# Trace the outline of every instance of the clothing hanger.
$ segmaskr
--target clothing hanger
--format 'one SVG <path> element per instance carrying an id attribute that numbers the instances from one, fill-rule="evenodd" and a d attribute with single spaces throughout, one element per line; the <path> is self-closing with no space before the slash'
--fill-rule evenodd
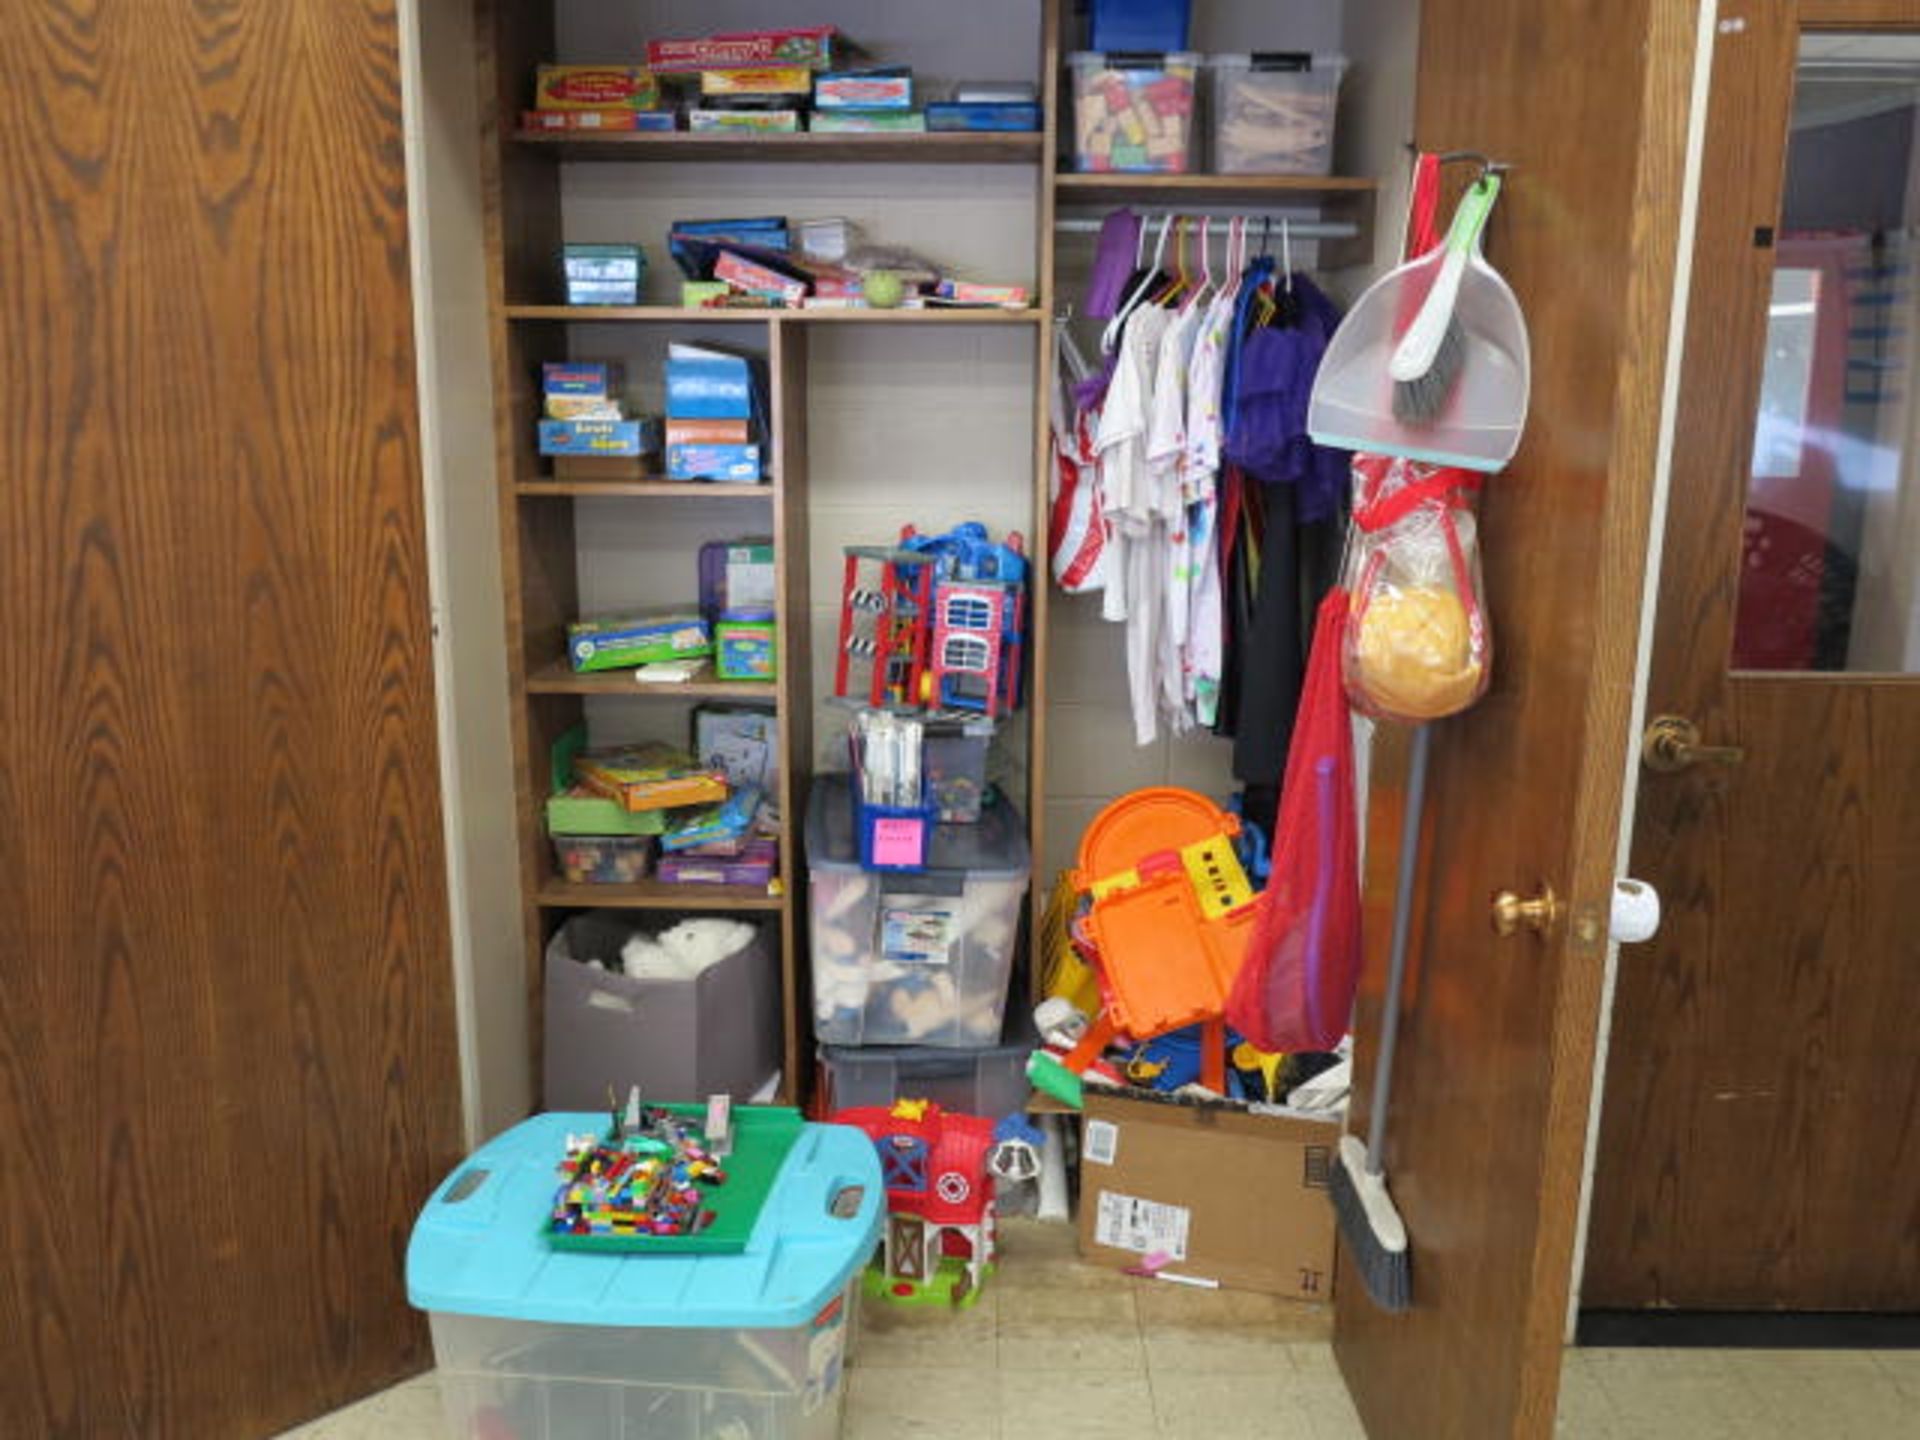
<path id="1" fill-rule="evenodd" d="M 1055 334 L 1059 342 L 1060 353 L 1071 381 L 1077 383 L 1084 380 L 1092 373 L 1092 369 L 1067 325 L 1063 324 L 1055 326 Z"/>
<path id="2" fill-rule="evenodd" d="M 1190 219 L 1184 215 L 1175 219 L 1175 266 L 1172 279 L 1156 299 L 1164 307 L 1171 307 L 1186 291 L 1190 283 L 1188 265 L 1187 238 L 1190 232 Z"/>
<path id="3" fill-rule="evenodd" d="M 1276 299 L 1276 307 L 1272 322 L 1283 327 L 1292 327 L 1300 321 L 1303 307 L 1295 292 L 1290 226 L 1289 220 L 1283 216 L 1280 221 L 1282 245 L 1281 263 L 1282 287 Z"/>
<path id="4" fill-rule="evenodd" d="M 1160 268 L 1173 216 L 1169 214 L 1164 216 L 1156 243 L 1151 268 L 1145 278 L 1137 284 L 1118 308 L 1102 335 L 1101 346 L 1104 353 L 1111 354 L 1116 350 L 1127 320 L 1152 288 L 1157 277 L 1161 274 Z"/>
<path id="5" fill-rule="evenodd" d="M 1211 265 L 1210 234 L 1211 216 L 1201 216 L 1199 223 L 1199 251 L 1201 266 L 1200 282 L 1187 297 L 1182 307 L 1183 312 L 1192 309 L 1215 284 Z"/>

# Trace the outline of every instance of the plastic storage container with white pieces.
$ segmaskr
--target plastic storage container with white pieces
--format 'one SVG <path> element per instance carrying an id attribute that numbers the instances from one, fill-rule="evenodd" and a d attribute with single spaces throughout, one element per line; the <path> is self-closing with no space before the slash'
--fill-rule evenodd
<path id="1" fill-rule="evenodd" d="M 845 1362 L 854 1322 L 859 1276 L 879 1240 L 884 1196 L 876 1151 L 866 1135 L 848 1127 L 807 1125 L 789 1154 L 741 1254 L 603 1255 L 555 1251 L 542 1231 L 566 1134 L 605 1128 L 605 1113 L 562 1113 L 534 1117 L 488 1143 L 453 1173 L 426 1204 L 406 1256 L 409 1299 L 428 1313 L 449 1435 L 465 1440 L 832 1440 L 840 1430 Z"/>
<path id="2" fill-rule="evenodd" d="M 1348 63 L 1342 55 L 1296 52 L 1266 52 L 1254 54 L 1222 54 L 1208 58 L 1212 77 L 1211 129 L 1213 170 L 1225 174 L 1328 175 L 1331 171 L 1339 87 Z"/>
<path id="3" fill-rule="evenodd" d="M 816 1038 L 831 1045 L 924 1045 L 965 1049 L 998 1043 L 1030 868 L 1021 814 L 1002 797 L 984 807 L 978 824 L 934 826 L 924 872 L 886 875 L 862 870 L 857 858 L 847 776 L 829 775 L 816 778 L 806 818 Z"/>

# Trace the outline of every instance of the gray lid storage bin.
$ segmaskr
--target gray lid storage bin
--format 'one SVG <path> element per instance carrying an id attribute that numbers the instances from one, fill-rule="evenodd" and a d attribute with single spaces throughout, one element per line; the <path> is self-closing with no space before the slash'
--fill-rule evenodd
<path id="1" fill-rule="evenodd" d="M 1004 797 L 985 807 L 977 824 L 934 826 L 926 871 L 912 874 L 869 873 L 858 865 L 848 776 L 818 777 L 810 796 L 805 828 L 809 881 L 816 1038 L 833 1046 L 881 1044 L 974 1048 L 999 1042 L 1030 867 L 1024 820 Z"/>

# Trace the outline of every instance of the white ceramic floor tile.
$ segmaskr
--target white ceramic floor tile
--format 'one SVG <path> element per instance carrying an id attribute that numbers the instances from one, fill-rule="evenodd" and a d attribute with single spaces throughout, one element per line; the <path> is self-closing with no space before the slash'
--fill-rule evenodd
<path id="1" fill-rule="evenodd" d="M 1229 1384 L 1212 1375 L 1165 1373 L 1152 1376 L 1153 1417 L 1161 1440 L 1243 1440 L 1270 1436 L 1301 1440 L 1310 1435 L 1308 1416 L 1298 1395 L 1297 1375 L 1241 1376 Z"/>
<path id="2" fill-rule="evenodd" d="M 1150 1418 L 1153 1414 L 1153 1395 L 1145 1374 L 1059 1374 L 1040 1371 L 1002 1371 L 998 1374 L 1000 1429 L 1002 1440 L 1106 1440 L 1111 1437 L 1151 1433 Z"/>
<path id="3" fill-rule="evenodd" d="M 850 1371 L 844 1440 L 978 1440 L 1000 1434 L 1000 1394 L 994 1376 L 967 1372 L 870 1369 L 856 1367 Z"/>

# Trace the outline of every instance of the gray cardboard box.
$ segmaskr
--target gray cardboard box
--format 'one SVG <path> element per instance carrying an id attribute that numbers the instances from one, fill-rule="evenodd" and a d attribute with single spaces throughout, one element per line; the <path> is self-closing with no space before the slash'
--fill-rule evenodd
<path id="1" fill-rule="evenodd" d="M 585 963 L 589 959 L 613 960 L 636 929 L 664 930 L 676 917 L 652 915 L 640 922 L 630 913 L 597 911 L 571 917 L 554 936 L 547 949 L 545 984 L 544 1109 L 603 1111 L 610 1086 L 621 1101 L 636 1084 L 645 1100 L 697 1102 L 719 1092 L 745 1102 L 780 1066 L 780 980 L 774 935 L 762 924 L 753 943 L 689 981 L 642 980 L 598 970 Z"/>

